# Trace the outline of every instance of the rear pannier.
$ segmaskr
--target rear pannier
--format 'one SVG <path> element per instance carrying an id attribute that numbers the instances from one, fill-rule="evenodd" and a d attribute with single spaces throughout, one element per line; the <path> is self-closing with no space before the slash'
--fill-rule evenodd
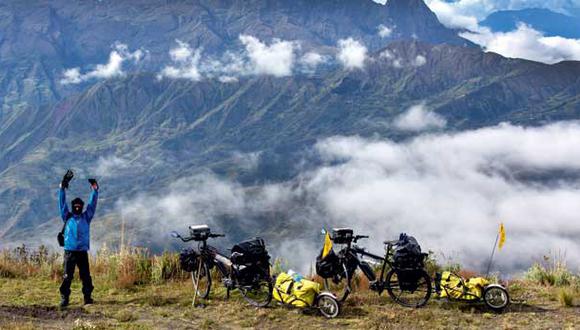
<path id="1" fill-rule="evenodd" d="M 266 249 L 264 241 L 260 238 L 254 238 L 256 239 L 247 240 L 235 245 L 231 250 L 231 255 L 230 259 L 238 278 L 242 282 L 252 283 L 256 278 L 269 278 L 270 274 L 270 266 L 269 261 L 270 257 Z"/>
<path id="2" fill-rule="evenodd" d="M 417 241 L 414 237 L 402 233 L 400 236 L 399 241 L 395 249 L 394 256 L 394 268 L 399 269 L 420 269 L 424 267 L 424 261 L 426 254 L 422 253 L 421 248 Z"/>

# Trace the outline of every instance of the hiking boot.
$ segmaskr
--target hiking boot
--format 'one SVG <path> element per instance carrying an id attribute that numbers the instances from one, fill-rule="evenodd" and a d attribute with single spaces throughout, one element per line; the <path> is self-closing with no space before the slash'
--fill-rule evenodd
<path id="1" fill-rule="evenodd" d="M 69 297 L 63 296 L 61 296 L 60 307 L 61 308 L 66 308 L 69 304 Z"/>
<path id="2" fill-rule="evenodd" d="M 89 305 L 94 303 L 94 301 L 89 295 L 88 297 L 84 297 L 84 303 L 85 305 Z"/>

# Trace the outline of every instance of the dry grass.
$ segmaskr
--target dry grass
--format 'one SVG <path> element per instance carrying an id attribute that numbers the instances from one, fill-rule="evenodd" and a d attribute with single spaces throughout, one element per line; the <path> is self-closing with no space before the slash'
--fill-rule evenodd
<path id="1" fill-rule="evenodd" d="M 567 266 L 564 255 L 560 253 L 555 253 L 551 255 L 544 256 L 542 261 L 534 264 L 526 273 L 525 278 L 543 285 L 556 286 L 561 287 L 566 286 L 575 285 L 580 281 L 579 277 L 571 272 Z"/>
<path id="2" fill-rule="evenodd" d="M 164 253 L 158 256 L 152 256 L 148 250 L 140 248 L 125 248 L 119 251 L 112 251 L 105 246 L 94 255 L 90 255 L 91 272 L 93 276 L 115 288 L 126 289 L 139 285 L 143 285 L 151 283 L 161 283 L 174 280 L 179 280 L 189 277 L 179 268 L 179 256 L 175 253 Z M 0 253 L 0 278 L 28 278 L 35 277 L 50 278 L 58 282 L 62 277 L 62 255 L 55 253 L 49 253 L 45 247 L 41 247 L 37 250 L 30 250 L 24 245 L 13 250 L 5 250 Z"/>
<path id="3" fill-rule="evenodd" d="M 81 307 L 80 281 L 73 282 L 72 308 L 60 313 L 56 307 L 59 300 L 58 283 L 62 266 L 61 256 L 41 251 L 31 251 L 23 247 L 15 250 L 0 252 L 0 329 L 62 328 L 87 329 L 106 329 L 117 328 L 132 329 L 195 328 L 203 329 L 240 328 L 336 329 L 447 328 L 570 328 L 580 323 L 580 308 L 576 305 L 580 298 L 580 283 L 578 277 L 565 268 L 562 262 L 551 262 L 549 267 L 532 266 L 525 279 L 510 280 L 509 291 L 514 303 L 506 313 L 499 315 L 491 313 L 482 306 L 446 302 L 434 299 L 423 309 L 409 309 L 396 305 L 387 297 L 368 290 L 368 280 L 359 274 L 353 280 L 354 291 L 345 304 L 340 318 L 328 320 L 302 310 L 277 307 L 274 303 L 267 309 L 250 308 L 235 291 L 228 301 L 219 280 L 214 278 L 211 299 L 204 301 L 207 308 L 191 308 L 192 290 L 188 275 L 180 270 L 178 255 L 170 252 L 155 256 L 143 249 L 124 249 L 120 251 L 102 249 L 90 259 L 96 289 L 94 293 L 97 305 Z M 444 269 L 432 261 L 430 266 L 432 271 Z M 277 261 L 274 268 L 283 270 L 283 261 Z M 321 283 L 321 279 L 313 275 L 314 280 Z"/>

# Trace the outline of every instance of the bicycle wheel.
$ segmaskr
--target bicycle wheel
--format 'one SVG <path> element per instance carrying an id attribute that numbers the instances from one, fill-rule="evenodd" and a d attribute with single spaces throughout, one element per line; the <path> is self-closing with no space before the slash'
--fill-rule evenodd
<path id="1" fill-rule="evenodd" d="M 197 290 L 197 297 L 204 299 L 208 298 L 210 293 L 211 287 L 211 276 L 208 264 L 200 260 L 201 264 L 198 265 L 198 269 L 193 270 L 191 273 L 192 282 L 194 290 Z"/>
<path id="2" fill-rule="evenodd" d="M 484 290 L 483 295 L 483 299 L 486 305 L 491 309 L 496 312 L 502 312 L 509 304 L 510 299 L 507 290 L 502 286 L 495 284 L 487 286 Z"/>
<path id="3" fill-rule="evenodd" d="M 240 286 L 239 288 L 242 294 L 244 299 L 251 305 L 257 307 L 265 307 L 271 302 L 272 296 L 273 286 L 271 280 L 263 279 L 253 284 L 245 286 Z"/>
<path id="4" fill-rule="evenodd" d="M 347 271 L 345 266 L 343 264 L 343 271 L 339 278 L 340 280 L 336 281 L 331 278 L 324 278 L 324 286 L 325 290 L 333 294 L 337 298 L 340 303 L 344 302 L 350 293 L 351 291 L 351 279 Z"/>
<path id="5" fill-rule="evenodd" d="M 319 310 L 322 315 L 327 318 L 334 318 L 339 315 L 340 311 L 340 305 L 337 300 L 335 296 L 327 292 L 323 292 L 318 295 L 315 302 L 315 305 Z"/>
<path id="6" fill-rule="evenodd" d="M 386 288 L 389 295 L 395 302 L 403 306 L 416 308 L 424 306 L 428 301 L 430 297 L 432 289 L 430 276 L 424 270 L 398 271 L 391 269 L 386 277 Z"/>

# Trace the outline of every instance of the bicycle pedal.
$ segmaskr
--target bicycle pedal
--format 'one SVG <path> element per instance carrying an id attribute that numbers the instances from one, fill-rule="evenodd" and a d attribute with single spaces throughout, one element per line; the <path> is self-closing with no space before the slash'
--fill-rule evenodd
<path id="1" fill-rule="evenodd" d="M 371 282 L 369 286 L 369 289 L 373 291 L 381 291 L 382 287 L 377 281 L 373 281 L 375 282 Z"/>

